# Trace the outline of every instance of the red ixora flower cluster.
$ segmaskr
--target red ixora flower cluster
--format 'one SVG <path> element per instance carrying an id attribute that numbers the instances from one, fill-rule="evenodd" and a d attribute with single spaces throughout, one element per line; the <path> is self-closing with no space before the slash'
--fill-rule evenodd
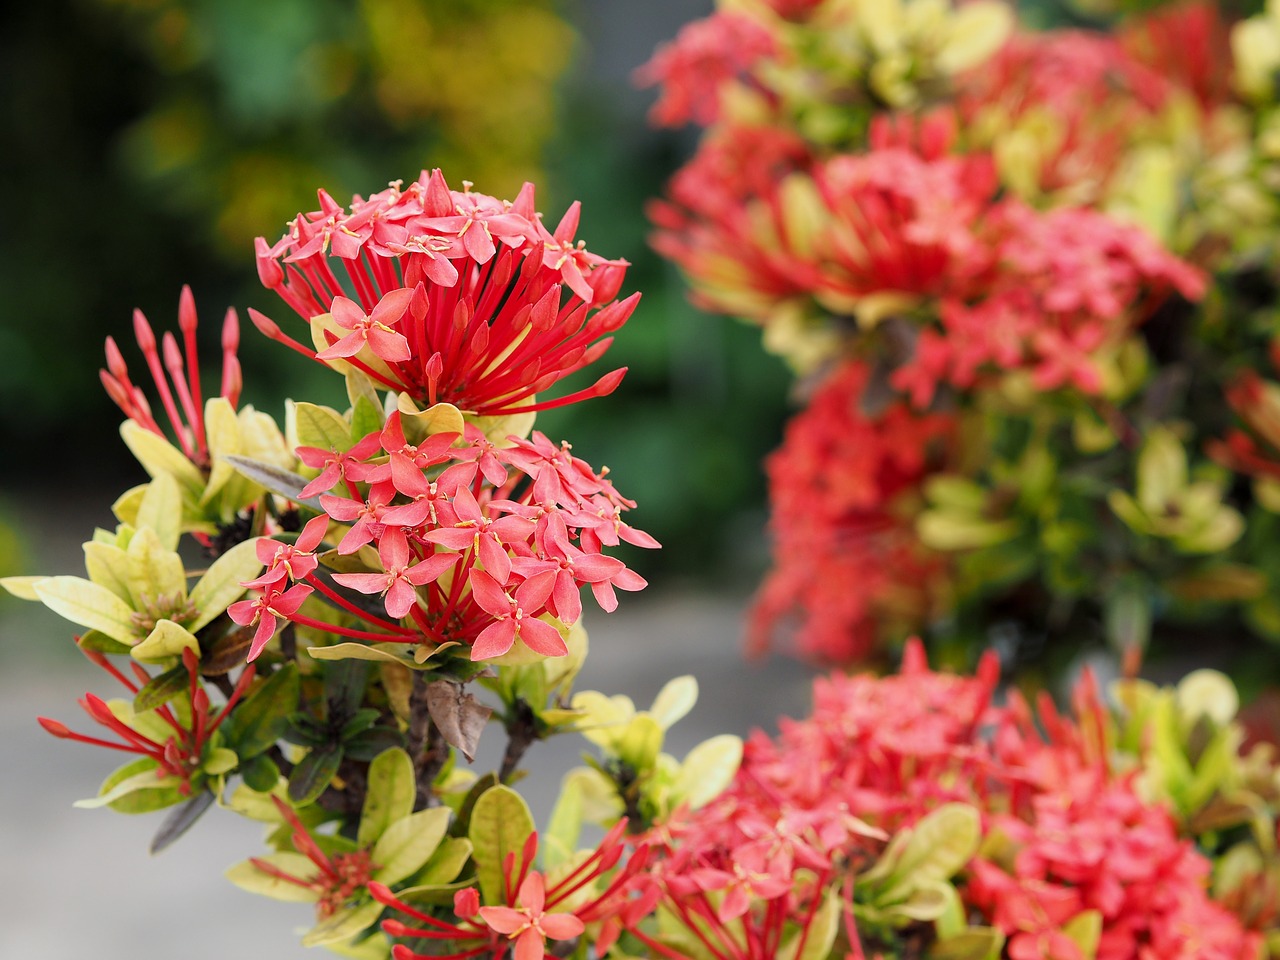
<path id="1" fill-rule="evenodd" d="M 649 861 L 648 847 L 642 843 L 627 855 L 624 820 L 615 825 L 596 848 L 554 879 L 532 868 L 538 848 L 538 833 L 530 833 L 518 859 L 512 850 L 503 863 L 502 903 L 481 905 L 480 893 L 474 885 L 456 892 L 453 905 L 454 920 L 444 920 L 404 902 L 382 883 L 369 883 L 368 890 L 376 900 L 417 922 L 412 924 L 396 919 L 383 920 L 382 927 L 387 936 L 403 941 L 392 948 L 393 960 L 422 960 L 428 956 L 458 959 L 484 955 L 497 960 L 509 955 L 516 960 L 544 960 L 548 940 L 571 941 L 586 937 L 593 945 L 596 956 L 604 956 L 624 931 L 653 910 L 655 896 L 634 896 L 637 878 L 642 875 Z"/>
<path id="2" fill-rule="evenodd" d="M 794 637 L 800 654 L 817 661 L 850 662 L 874 651 L 886 622 L 914 629 L 931 612 L 945 569 L 943 559 L 920 544 L 901 498 L 913 496 L 923 477 L 938 467 L 953 432 L 953 418 L 939 413 L 919 413 L 897 399 L 875 417 L 863 411 L 871 372 L 867 365 L 850 360 L 831 373 L 801 412 L 788 423 L 783 446 L 768 457 L 774 564 L 753 605 L 750 647 L 763 651 L 779 623 L 795 614 L 800 618 Z"/>
<path id="3" fill-rule="evenodd" d="M 918 641 L 911 641 L 897 676 L 835 675 L 815 682 L 813 714 L 803 721 L 782 720 L 776 741 L 759 732 L 750 740 L 736 781 L 720 798 L 673 828 L 674 866 L 691 860 L 698 868 L 678 871 L 685 886 L 726 890 L 720 911 L 736 912 L 740 886 L 759 902 L 782 900 L 792 915 L 808 906 L 792 885 L 796 874 L 822 876 L 834 866 L 867 865 L 879 855 L 884 839 L 946 803 L 959 802 L 977 807 L 988 842 L 954 880 L 967 912 L 986 918 L 1006 935 L 1008 956 L 1020 960 L 1078 959 L 1084 955 L 1061 928 L 1086 910 L 1101 914 L 1100 960 L 1151 960 L 1168 958 L 1242 960 L 1256 955 L 1257 938 L 1206 892 L 1210 862 L 1179 834 L 1169 813 L 1137 795 L 1132 777 L 1108 768 L 1101 707 L 1088 676 L 1077 689 L 1075 717 L 1061 716 L 1046 699 L 1037 718 L 1015 691 L 1003 707 L 992 706 L 999 666 L 989 653 L 973 678 L 930 672 Z M 855 954 L 862 955 L 851 918 L 846 917 Z M 666 887 L 679 891 L 674 876 Z"/>
<path id="4" fill-rule="evenodd" d="M 321 190 L 319 211 L 299 215 L 288 233 L 273 246 L 257 239 L 259 278 L 310 324 L 314 349 L 286 335 L 278 325 L 255 310 L 249 314 L 262 332 L 307 356 L 342 369 L 355 366 L 383 388 L 404 393 L 422 403 L 450 402 L 466 412 L 490 416 L 515 414 L 558 406 L 611 392 L 626 371 L 614 370 L 584 390 L 553 400 L 538 400 L 535 396 L 599 358 L 612 342 L 608 335 L 627 321 L 639 298 L 639 293 L 614 303 L 628 264 L 591 254 L 576 237 L 580 205 L 575 201 L 552 233 L 545 229 L 535 208 L 533 184 L 526 184 L 513 203 L 469 190 L 452 191 L 438 169 L 403 188 L 398 182 L 366 199 L 356 196 L 347 210 Z"/>
<path id="5" fill-rule="evenodd" d="M 346 446 L 300 447 L 296 455 L 319 474 L 299 492 L 303 500 L 317 496 L 324 514 L 311 520 L 293 544 L 264 539 L 257 547 L 266 572 L 247 584 L 260 594 L 229 607 L 237 623 L 256 627 L 249 658 L 257 657 L 283 620 L 357 640 L 428 645 L 466 644 L 474 661 L 502 656 L 519 641 L 538 654 L 557 657 L 567 651 L 560 629 L 581 616 L 580 586 L 588 585 L 604 610 L 616 608 L 615 589 L 639 590 L 646 581 L 602 549 L 625 542 L 655 548 L 657 541 L 621 520 L 633 506 L 601 473 L 536 431 L 531 438 L 487 436 L 473 417 L 523 414 L 609 392 L 625 372 L 619 369 L 582 392 L 543 402 L 534 395 L 597 358 L 611 342 L 597 339 L 626 321 L 639 295 L 611 303 L 625 275 L 626 262 L 603 260 L 572 241 L 578 218 L 576 203 L 552 235 L 541 226 L 529 184 L 513 204 L 471 191 L 450 191 L 438 169 L 403 190 L 397 184 L 346 211 L 321 193 L 322 211 L 298 218 L 291 232 L 272 249 L 259 241 L 259 265 L 263 281 L 311 321 L 316 350 L 304 347 L 256 312 L 258 327 L 322 362 L 355 368 L 411 405 L 450 403 L 472 418 L 433 433 L 410 414 L 393 410 L 382 427 Z M 347 526 L 337 553 L 350 556 L 368 545 L 376 552 L 376 568 L 323 574 L 316 555 L 332 520 Z M 303 604 L 315 590 L 362 624 L 323 622 L 303 611 Z M 342 296 L 333 261 L 339 261 L 358 299 Z M 357 594 L 381 596 L 382 610 L 371 609 Z"/>
<path id="6" fill-rule="evenodd" d="M 544 656 L 562 656 L 567 650 L 558 628 L 543 618 L 548 615 L 568 626 L 581 616 L 580 586 L 589 584 L 599 605 L 610 612 L 618 605 L 614 589 L 640 590 L 646 581 L 601 549 L 626 541 L 641 547 L 657 547 L 653 538 L 623 522 L 622 513 L 635 506 L 564 444 L 558 447 L 537 431 L 531 440 L 511 438 L 507 447 L 497 447 L 476 428 L 431 435 L 417 445 L 406 442 L 398 411 L 383 426 L 345 451 L 300 447 L 302 461 L 324 469 L 301 493 L 305 498 L 337 486 L 342 494 L 323 493 L 319 501 L 326 513 L 311 520 L 293 544 L 263 539 L 257 547 L 266 572 L 246 585 L 261 591 L 258 597 L 231 605 L 228 613 L 238 623 L 257 626 L 249 657 L 255 659 L 283 620 L 358 640 L 419 644 L 465 643 L 475 661 L 505 655 L 518 640 Z M 381 596 L 385 614 L 370 611 L 319 576 L 317 551 L 331 519 L 350 525 L 337 547 L 344 556 L 374 544 L 382 570 L 331 574 L 333 582 L 358 593 Z M 301 612 L 302 603 L 315 590 L 365 624 L 359 628 L 323 622 Z"/>

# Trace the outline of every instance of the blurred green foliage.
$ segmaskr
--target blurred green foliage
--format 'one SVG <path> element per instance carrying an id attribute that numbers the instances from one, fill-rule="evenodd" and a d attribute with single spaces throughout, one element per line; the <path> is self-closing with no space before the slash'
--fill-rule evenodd
<path id="1" fill-rule="evenodd" d="M 282 305 L 256 284 L 252 238 L 275 239 L 296 212 L 313 207 L 320 186 L 342 201 L 433 166 L 496 195 L 512 196 L 526 178 L 539 183 L 539 207 L 553 220 L 574 198 L 583 200 L 582 236 L 593 250 L 634 263 L 623 291 L 644 290 L 644 300 L 605 361 L 631 370 L 613 399 L 545 414 L 539 428 L 572 441 L 582 456 L 613 468 L 619 487 L 642 504 L 638 520 L 668 547 L 658 555 L 627 558 L 645 572 L 702 575 L 726 559 L 749 563 L 748 584 L 765 561 L 758 534 L 764 494 L 758 461 L 780 438 L 786 377 L 776 359 L 761 355 L 751 331 L 700 314 L 685 303 L 682 283 L 646 247 L 643 208 L 690 146 L 677 136 L 648 132 L 639 111 L 644 99 L 590 72 L 592 52 L 569 22 L 582 20 L 591 5 L 534 0 L 361 0 L 355 4 L 328 0 L 66 0 L 9 8 L 0 27 L 0 73 L 5 91 L 0 122 L 8 147 L 0 156 L 15 226 L 0 237 L 0 356 L 0 450 L 45 450 L 54 436 L 74 444 L 48 464 L 31 457 L 5 475 L 2 489 L 64 487 L 107 502 L 137 471 L 115 433 L 120 418 L 96 383 L 103 339 L 114 334 L 132 363 L 130 313 L 137 306 L 161 329 L 174 327 L 179 286 L 191 283 L 199 310 L 207 364 L 215 362 L 218 321 L 228 305 L 281 315 Z M 341 391 L 323 371 L 267 341 L 243 324 L 244 401 L 278 415 L 284 396 Z M 598 14 L 646 20 L 658 12 L 610 10 Z M 753 538 L 752 550 L 741 550 L 742 530 Z"/>

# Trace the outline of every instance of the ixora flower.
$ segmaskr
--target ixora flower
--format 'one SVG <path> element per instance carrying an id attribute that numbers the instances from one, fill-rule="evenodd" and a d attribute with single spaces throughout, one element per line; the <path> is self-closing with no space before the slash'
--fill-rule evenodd
<path id="1" fill-rule="evenodd" d="M 259 277 L 309 324 L 313 349 L 287 335 L 278 325 L 255 310 L 249 313 L 261 331 L 305 355 L 340 370 L 359 369 L 379 385 L 428 405 L 443 401 L 478 416 L 505 416 L 545 409 L 613 392 L 625 370 L 611 371 L 590 387 L 550 401 L 536 397 L 561 379 L 593 363 L 608 349 L 611 334 L 629 318 L 639 294 L 614 302 L 628 264 L 591 254 L 576 237 L 580 208 L 575 201 L 552 233 L 543 228 L 529 183 L 511 203 L 470 190 L 452 191 L 438 169 L 403 188 L 399 182 L 368 198 L 355 197 L 347 210 L 321 191 L 321 210 L 298 216 L 289 232 L 273 246 L 258 238 Z"/>
<path id="2" fill-rule="evenodd" d="M 1241 959 L 1259 957 L 1260 938 L 1208 894 L 1209 858 L 1193 844 L 1192 813 L 1177 823 L 1168 806 L 1121 766 L 1135 762 L 1145 775 L 1176 771 L 1183 746 L 1163 745 L 1160 756 L 1141 747 L 1167 719 L 1145 711 L 1131 718 L 1123 747 L 1117 736 L 1117 717 L 1105 709 L 1087 677 L 1076 690 L 1074 715 L 1061 715 L 1045 700 L 1038 718 L 1015 692 L 1002 707 L 993 704 L 999 666 L 988 654 L 972 678 L 931 672 L 918 641 L 910 642 L 898 676 L 836 675 L 815 682 L 813 715 L 803 720 L 782 720 L 778 737 L 753 736 L 733 784 L 711 803 L 685 816 L 672 818 L 650 836 L 661 923 L 641 920 L 632 934 L 664 957 L 765 958 L 807 948 L 822 957 L 838 945 L 849 957 L 947 955 L 1044 960 L 1165 957 Z M 1227 765 L 1241 765 L 1231 736 Z"/>
<path id="3" fill-rule="evenodd" d="M 249 406 L 236 411 L 243 382 L 238 358 L 239 326 L 235 309 L 227 310 L 221 334 L 223 364 L 219 395 L 203 400 L 197 348 L 197 315 L 191 288 L 183 286 L 179 304 L 179 325 L 182 347 L 172 333 L 164 332 L 158 350 L 155 332 L 141 311 L 134 311 L 134 332 L 176 445 L 159 425 L 144 391 L 131 379 L 126 362 L 113 337 L 106 341 L 107 368 L 101 371 L 101 381 L 109 396 L 128 418 L 120 430 L 127 446 L 152 477 L 167 475 L 178 481 L 183 497 L 182 530 L 194 532 L 208 548 L 220 530 L 232 524 L 241 512 L 257 503 L 265 489 L 235 471 L 224 456 L 245 455 L 290 470 L 296 463 L 273 419 Z M 120 498 L 115 512 L 132 523 L 144 488 L 138 486 Z"/>

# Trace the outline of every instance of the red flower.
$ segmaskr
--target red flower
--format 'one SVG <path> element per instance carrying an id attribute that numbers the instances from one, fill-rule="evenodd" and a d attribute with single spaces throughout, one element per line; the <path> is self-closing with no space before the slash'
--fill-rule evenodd
<path id="1" fill-rule="evenodd" d="M 422 176 L 404 191 L 396 184 L 368 199 L 354 198 L 349 212 L 322 193 L 320 211 L 298 216 L 292 229 L 274 247 L 258 239 L 259 277 L 316 329 L 317 351 L 289 337 L 275 323 L 254 310 L 250 316 L 264 333 L 319 361 L 349 364 L 369 375 L 380 387 L 403 392 L 423 404 L 447 401 L 466 411 L 490 417 L 549 408 L 612 392 L 625 371 L 615 369 L 588 388 L 558 399 L 536 400 L 562 378 L 591 364 L 608 349 L 611 334 L 629 318 L 639 294 L 614 303 L 628 264 L 601 258 L 575 240 L 579 206 L 573 204 L 553 234 L 541 226 L 530 184 L 512 204 L 473 191 L 451 191 L 438 170 Z M 356 297 L 348 300 L 333 266 L 344 271 Z M 316 319 L 329 314 L 342 336 Z"/>
<path id="2" fill-rule="evenodd" d="M 916 630 L 940 591 L 945 572 L 942 561 L 920 544 L 897 502 L 917 490 L 927 473 L 937 468 L 953 426 L 950 418 L 934 414 L 920 415 L 896 401 L 875 417 L 861 410 L 871 373 L 865 365 L 849 362 L 837 367 L 815 392 L 807 408 L 789 422 L 782 447 L 768 458 L 774 564 L 753 605 L 750 644 L 757 652 L 770 644 L 781 621 L 799 615 L 794 637 L 802 656 L 826 662 L 849 662 L 868 655 L 884 632 Z"/>
<path id="3" fill-rule="evenodd" d="M 179 347 L 172 333 L 166 332 L 161 341 L 162 360 L 154 332 L 141 310 L 134 313 L 135 334 L 178 446 L 193 463 L 205 469 L 210 466 L 196 341 L 197 317 L 193 297 L 189 287 L 183 286 L 179 306 L 179 325 L 183 338 L 183 348 Z M 106 343 L 107 369 L 100 371 L 101 381 L 109 396 L 128 418 L 161 437 L 166 435 L 156 421 L 143 391 L 131 382 L 125 361 L 114 339 L 108 336 Z M 237 405 L 241 388 L 241 373 L 237 355 L 239 340 L 238 320 L 234 310 L 229 308 L 224 320 L 222 333 L 223 367 L 220 393 L 233 407 Z"/>
<path id="4" fill-rule="evenodd" d="M 521 904 L 520 908 L 500 906 L 479 907 L 478 914 L 490 928 L 515 941 L 514 960 L 543 960 L 546 939 L 569 940 L 582 934 L 585 929 L 584 923 L 572 913 L 545 913 L 545 884 L 541 873 L 530 871 L 520 885 L 517 902 Z"/>
<path id="5" fill-rule="evenodd" d="M 634 81 L 641 86 L 661 86 L 660 97 L 650 110 L 650 119 L 657 124 L 675 127 L 690 121 L 708 127 L 719 117 L 721 93 L 728 84 L 747 73 L 756 62 L 776 53 L 776 41 L 772 32 L 746 14 L 721 12 L 685 25 L 673 41 L 661 45 L 648 62 L 635 71 Z"/>

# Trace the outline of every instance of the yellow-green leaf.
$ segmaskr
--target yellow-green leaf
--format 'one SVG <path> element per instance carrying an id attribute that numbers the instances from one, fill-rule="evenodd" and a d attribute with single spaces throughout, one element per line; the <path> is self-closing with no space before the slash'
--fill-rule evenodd
<path id="1" fill-rule="evenodd" d="M 141 484 L 127 490 L 119 496 L 112 505 L 112 511 L 120 523 L 136 526 L 138 512 L 147 489 L 148 484 Z M 111 543 L 116 539 L 111 536 Z"/>
<path id="2" fill-rule="evenodd" d="M 12 595 L 20 599 L 39 602 L 40 598 L 35 588 L 37 584 L 50 578 L 43 575 L 32 575 L 30 576 L 13 576 L 0 578 L 0 586 Z"/>
<path id="3" fill-rule="evenodd" d="M 685 675 L 673 679 L 667 682 L 654 700 L 649 712 L 663 730 L 667 730 L 689 713 L 696 703 L 698 695 L 698 686 L 695 676 Z"/>
<path id="4" fill-rule="evenodd" d="M 981 840 L 980 819 L 976 809 L 966 804 L 948 803 L 936 809 L 917 822 L 904 844 L 885 887 L 877 898 L 877 902 L 888 903 L 906 897 L 929 882 L 947 880 L 965 866 L 977 850 Z"/>
<path id="5" fill-rule="evenodd" d="M 372 861 L 379 867 L 372 878 L 390 886 L 410 876 L 425 864 L 438 847 L 448 827 L 451 814 L 449 808 L 441 806 L 419 811 L 390 824 L 380 836 L 371 852 Z"/>
<path id="6" fill-rule="evenodd" d="M 206 402 L 204 414 L 206 432 L 211 463 L 210 475 L 199 502 L 202 506 L 208 504 L 236 474 L 234 467 L 222 458 L 243 454 L 238 417 L 235 410 L 225 397 L 213 397 Z"/>
<path id="7" fill-rule="evenodd" d="M 1013 17 L 1008 5 L 994 0 L 978 0 L 959 7 L 951 14 L 949 35 L 936 55 L 935 65 L 943 72 L 953 74 L 978 66 L 995 53 L 1003 44 L 1013 28 Z"/>
<path id="8" fill-rule="evenodd" d="M 348 450 L 354 443 L 349 426 L 340 414 L 331 408 L 305 402 L 297 402 L 293 407 L 299 445 L 338 451 Z"/>
<path id="9" fill-rule="evenodd" d="M 225 872 L 225 877 L 238 887 L 249 892 L 288 902 L 315 902 L 319 896 L 316 890 L 283 880 L 260 869 L 247 859 L 234 865 Z M 257 858 L 287 874 L 305 881 L 311 879 L 317 872 L 316 865 L 304 855 L 288 851 L 269 854 Z"/>
<path id="10" fill-rule="evenodd" d="M 808 927 L 808 934 L 804 938 L 803 949 L 800 943 L 802 932 L 798 930 L 795 934 L 783 943 L 777 953 L 777 960 L 820 960 L 828 956 L 837 936 L 842 910 L 842 902 L 834 884 L 825 891 L 822 903 Z"/>
<path id="11" fill-rule="evenodd" d="M 395 652 L 406 645 L 376 644 L 368 644 L 356 642 L 345 642 L 331 645 L 308 647 L 307 652 L 313 659 L 329 661 L 348 659 L 354 659 L 394 663 L 412 669 L 427 669 L 436 666 L 425 661 L 419 662 Z"/>
<path id="12" fill-rule="evenodd" d="M 132 623 L 133 608 L 105 587 L 77 577 L 61 576 L 41 579 L 32 586 L 40 601 L 60 616 L 82 626 L 99 631 L 114 639 L 131 646 L 137 642 L 138 638 Z"/>
<path id="13" fill-rule="evenodd" d="M 532 816 L 523 798 L 513 790 L 503 785 L 496 785 L 484 791 L 473 806 L 468 833 L 474 849 L 473 856 L 484 902 L 490 904 L 503 904 L 503 862 L 509 853 L 519 857 L 526 841 L 535 828 Z"/>
<path id="14" fill-rule="evenodd" d="M 639 771 L 649 770 L 655 765 L 663 744 L 664 733 L 660 725 L 648 713 L 640 713 L 634 717 L 616 743 L 617 756 L 634 770 Z"/>
<path id="15" fill-rule="evenodd" d="M 257 559 L 256 548 L 258 537 L 236 545 L 218 558 L 191 591 L 190 600 L 198 612 L 197 618 L 191 625 L 192 631 L 197 631 L 221 614 L 227 607 L 245 592 L 239 583 L 256 578 L 264 565 Z"/>
<path id="16" fill-rule="evenodd" d="M 458 837 L 445 837 L 415 878 L 415 885 L 428 886 L 437 886 L 451 883 L 457 879 L 472 854 L 473 848 L 469 839 Z"/>
<path id="17" fill-rule="evenodd" d="M 363 931 L 376 922 L 382 911 L 382 905 L 375 900 L 360 905 L 340 910 L 310 930 L 302 939 L 302 944 L 307 947 L 318 946 L 325 946 L 350 939 Z"/>
<path id="18" fill-rule="evenodd" d="M 1207 716 L 1217 725 L 1224 726 L 1234 718 L 1239 708 L 1239 698 L 1235 686 L 1227 676 L 1215 670 L 1204 668 L 1192 672 L 1183 678 L 1176 687 L 1175 697 L 1179 712 L 1189 727 L 1201 716 Z"/>
<path id="19" fill-rule="evenodd" d="M 131 539 L 127 552 L 128 567 L 127 582 L 135 604 L 153 603 L 163 597 L 179 602 L 186 597 L 186 574 L 180 555 L 164 547 L 155 531 L 141 527 Z"/>
<path id="20" fill-rule="evenodd" d="M 182 522 L 182 495 L 177 481 L 172 474 L 165 473 L 155 476 L 146 487 L 133 522 L 136 527 L 153 529 L 164 549 L 172 551 L 177 549 Z"/>
<path id="21" fill-rule="evenodd" d="M 381 753 L 370 763 L 366 779 L 366 793 L 357 835 L 357 844 L 363 848 L 371 847 L 391 824 L 408 816 L 413 810 L 417 790 L 413 762 L 402 748 L 391 748 Z"/>
<path id="22" fill-rule="evenodd" d="M 180 655 L 183 649 L 190 649 L 199 655 L 199 640 L 188 630 L 176 622 L 166 619 L 160 619 L 144 640 L 133 647 L 130 654 L 139 661 L 155 661 L 168 657 Z"/>
<path id="23" fill-rule="evenodd" d="M 697 809 L 714 799 L 732 782 L 741 762 L 743 751 L 742 739 L 734 735 L 719 735 L 700 743 L 690 751 L 681 765 L 672 791 L 678 803 L 687 803 L 691 809 Z"/>
<path id="24" fill-rule="evenodd" d="M 1096 955 L 1102 930 L 1102 914 L 1097 910 L 1087 910 L 1078 914 L 1063 925 L 1062 932 L 1076 944 L 1085 960 L 1092 960 Z"/>
<path id="25" fill-rule="evenodd" d="M 579 728 L 585 738 L 598 746 L 611 749 L 623 734 L 623 728 L 635 715 L 634 703 L 627 696 L 619 695 L 608 697 L 598 691 L 582 691 L 574 695 L 571 702 L 572 708 L 583 713 L 583 719 Z"/>
<path id="26" fill-rule="evenodd" d="M 129 419 L 121 425 L 120 432 L 124 442 L 150 476 L 154 477 L 169 473 L 194 499 L 199 497 L 204 488 L 204 479 L 198 468 L 180 451 L 163 438 Z"/>
<path id="27" fill-rule="evenodd" d="M 209 750 L 201 765 L 201 769 L 207 774 L 214 776 L 228 773 L 236 768 L 239 762 L 237 754 L 232 750 L 226 748 L 218 747 Z"/>
<path id="28" fill-rule="evenodd" d="M 131 604 L 132 598 L 128 583 L 128 556 L 126 551 L 114 545 L 91 540 L 83 544 L 86 570 L 91 581 L 107 588 L 126 602 Z"/>
<path id="29" fill-rule="evenodd" d="M 162 790 L 176 790 L 181 781 L 175 776 L 158 777 L 154 768 L 148 769 L 119 781 L 97 797 L 75 801 L 73 805 L 78 808 L 97 808 L 109 805 L 128 795 L 136 792 Z"/>

